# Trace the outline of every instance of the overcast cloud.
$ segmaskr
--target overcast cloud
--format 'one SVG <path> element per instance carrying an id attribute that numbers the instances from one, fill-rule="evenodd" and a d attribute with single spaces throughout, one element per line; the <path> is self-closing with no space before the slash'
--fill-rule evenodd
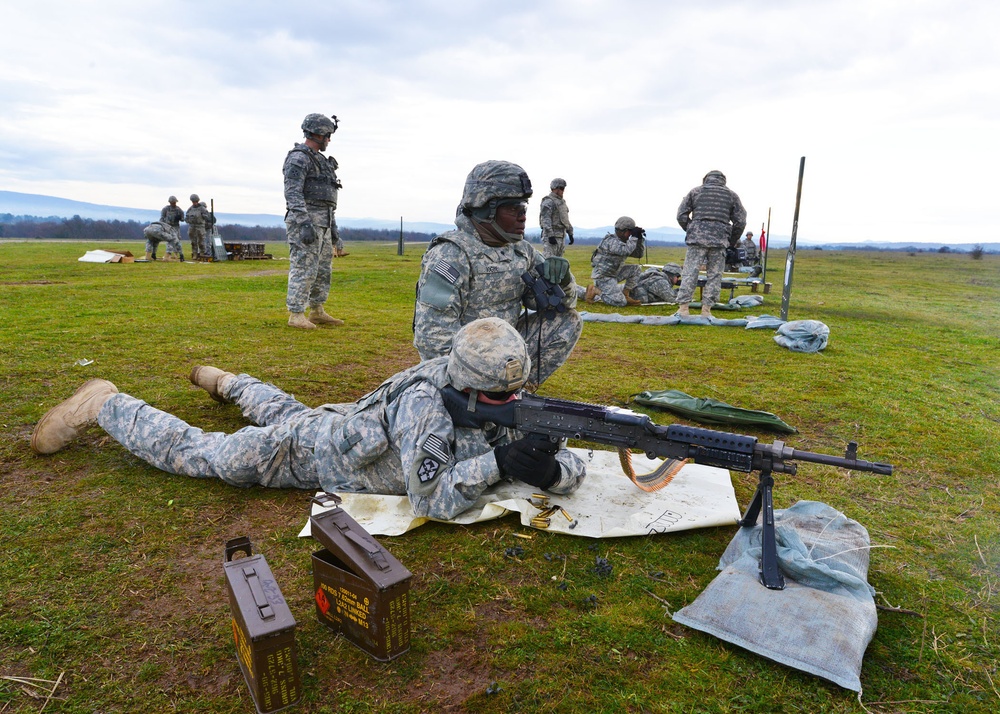
<path id="1" fill-rule="evenodd" d="M 337 113 L 342 122 L 329 151 L 341 164 L 340 216 L 451 222 L 467 171 L 486 158 L 516 161 L 527 170 L 537 188 L 528 227 L 552 177 L 564 177 L 573 223 L 581 227 L 607 225 L 625 213 L 647 227 L 672 226 L 679 200 L 710 169 L 722 169 L 748 209 L 750 227 L 758 231 L 772 208 L 772 233 L 790 234 L 799 158 L 807 157 L 798 236 L 803 240 L 997 241 L 992 225 L 1000 150 L 1000 51 L 995 38 L 1000 4 L 967 1 L 875 0 L 831 2 L 562 0 L 529 2 L 348 0 L 263 2 L 37 1 L 6 4 L 0 59 L 0 189 L 131 207 L 160 208 L 169 194 L 212 196 L 219 213 L 284 213 L 280 168 L 307 112 Z"/>

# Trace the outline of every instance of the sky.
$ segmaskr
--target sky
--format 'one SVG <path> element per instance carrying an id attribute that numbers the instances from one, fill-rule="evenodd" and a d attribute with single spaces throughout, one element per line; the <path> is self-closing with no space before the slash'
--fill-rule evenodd
<path id="1" fill-rule="evenodd" d="M 169 195 L 213 197 L 218 213 L 284 213 L 281 166 L 308 112 L 336 114 L 341 123 L 328 151 L 341 165 L 340 217 L 450 223 L 471 167 L 490 158 L 512 161 L 524 167 L 535 186 L 527 228 L 537 230 L 537 208 L 553 177 L 564 177 L 571 221 L 581 228 L 609 225 L 624 214 L 646 227 L 675 226 L 678 203 L 712 169 L 722 170 L 748 210 L 748 227 L 758 233 L 769 217 L 773 235 L 792 233 L 800 158 L 805 160 L 797 237 L 804 242 L 879 241 L 958 243 L 995 241 L 996 167 L 1000 161 L 1000 3 L 962 0 L 715 0 L 711 2 L 622 0 L 382 0 L 157 2 L 32 0 L 5 4 L 0 60 L 0 189 L 102 204 L 159 209 Z"/>

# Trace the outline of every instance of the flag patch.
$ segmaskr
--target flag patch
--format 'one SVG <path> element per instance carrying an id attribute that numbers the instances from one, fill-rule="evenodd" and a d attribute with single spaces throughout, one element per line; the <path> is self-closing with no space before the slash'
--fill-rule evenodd
<path id="1" fill-rule="evenodd" d="M 454 285 L 458 282 L 460 275 L 457 269 L 447 261 L 439 260 L 432 266 L 431 270 L 439 275 L 449 283 L 449 284 Z"/>
<path id="2" fill-rule="evenodd" d="M 435 434 L 429 434 L 425 439 L 421 448 L 427 453 L 442 463 L 450 460 L 450 453 L 449 448 L 446 442 Z"/>

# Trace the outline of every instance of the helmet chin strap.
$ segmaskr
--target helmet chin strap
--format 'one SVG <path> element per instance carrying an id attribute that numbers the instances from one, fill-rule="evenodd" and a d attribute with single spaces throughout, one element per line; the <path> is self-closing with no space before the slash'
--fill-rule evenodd
<path id="1" fill-rule="evenodd" d="M 471 220 L 476 227 L 484 241 L 489 245 L 500 246 L 519 242 L 523 240 L 523 235 L 515 233 L 509 233 L 502 230 L 494 219 L 486 220 L 480 220 L 471 215 Z M 483 231 L 487 234 L 483 236 Z"/>

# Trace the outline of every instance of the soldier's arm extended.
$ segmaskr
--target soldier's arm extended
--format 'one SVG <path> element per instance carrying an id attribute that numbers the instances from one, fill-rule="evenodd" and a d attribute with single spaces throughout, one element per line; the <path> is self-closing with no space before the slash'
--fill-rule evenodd
<path id="1" fill-rule="evenodd" d="M 414 316 L 414 344 L 422 360 L 449 354 L 451 347 L 452 339 L 461 326 L 461 318 L 465 309 L 471 281 L 471 270 L 465 256 L 459 248 L 448 242 L 443 242 L 427 250 L 422 261 L 421 274 L 418 280 Z"/>

